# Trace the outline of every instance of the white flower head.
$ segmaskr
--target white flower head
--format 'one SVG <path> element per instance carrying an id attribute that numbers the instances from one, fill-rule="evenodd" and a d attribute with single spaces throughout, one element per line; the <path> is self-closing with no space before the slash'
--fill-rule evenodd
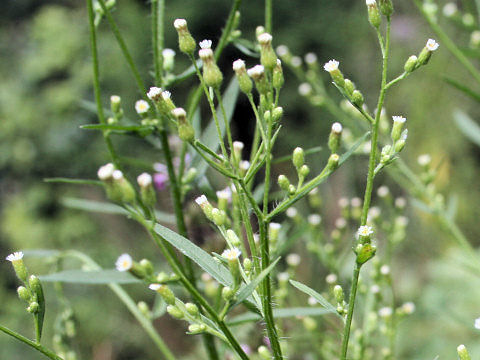
<path id="1" fill-rule="evenodd" d="M 406 204 L 406 199 L 402 197 L 399 197 L 395 199 L 395 207 L 400 208 L 398 209 L 402 209 L 405 208 Z"/>
<path id="2" fill-rule="evenodd" d="M 167 100 L 171 98 L 171 92 L 169 91 L 163 91 L 161 94 L 161 95 L 163 99 L 163 100 Z"/>
<path id="3" fill-rule="evenodd" d="M 267 45 L 271 44 L 273 38 L 271 34 L 265 32 L 258 36 L 258 42 L 262 45 Z"/>
<path id="4" fill-rule="evenodd" d="M 390 317 L 393 313 L 393 311 L 391 307 L 382 307 L 378 312 L 380 317 L 385 318 Z"/>
<path id="5" fill-rule="evenodd" d="M 317 63 L 317 61 L 318 59 L 316 54 L 310 52 L 305 55 L 305 62 L 310 65 Z"/>
<path id="6" fill-rule="evenodd" d="M 390 274 L 390 267 L 387 265 L 382 265 L 380 269 L 380 273 L 385 276 Z"/>
<path id="7" fill-rule="evenodd" d="M 158 87 L 151 87 L 148 92 L 147 94 L 148 98 L 155 101 L 155 100 L 159 99 L 160 96 L 162 92 L 162 89 Z M 137 111 L 138 113 L 138 110 Z"/>
<path id="8" fill-rule="evenodd" d="M 374 294 L 376 294 L 380 293 L 380 289 L 381 290 L 379 286 L 376 284 L 375 284 L 370 287 L 370 291 Z"/>
<path id="9" fill-rule="evenodd" d="M 212 43 L 212 41 L 210 40 L 206 40 L 206 39 L 202 41 L 199 44 L 200 48 L 203 49 L 211 49 Z"/>
<path id="10" fill-rule="evenodd" d="M 346 219 L 342 217 L 336 219 L 335 224 L 336 228 L 340 229 L 344 229 L 346 227 L 347 223 Z"/>
<path id="11" fill-rule="evenodd" d="M 291 207 L 287 209 L 286 213 L 287 217 L 292 218 L 296 217 L 298 213 L 298 211 L 295 207 Z"/>
<path id="12" fill-rule="evenodd" d="M 335 122 L 332 126 L 331 130 L 336 134 L 340 134 L 341 133 L 343 129 L 342 125 L 338 122 Z"/>
<path id="13" fill-rule="evenodd" d="M 227 249 L 222 253 L 222 257 L 223 257 L 229 261 L 233 261 L 238 259 L 241 255 L 241 251 L 237 248 L 233 248 L 231 249 Z"/>
<path id="14" fill-rule="evenodd" d="M 324 64 L 324 70 L 330 73 L 333 71 L 338 70 L 339 62 L 333 59 Z"/>
<path id="15" fill-rule="evenodd" d="M 294 267 L 298 266 L 301 262 L 301 257 L 300 255 L 295 253 L 290 253 L 292 254 L 287 255 L 286 260 L 287 264 L 290 266 Z"/>
<path id="16" fill-rule="evenodd" d="M 443 13 L 445 17 L 450 17 L 456 14 L 458 10 L 458 8 L 456 4 L 452 2 L 450 2 L 446 4 L 445 5 L 443 8 Z"/>
<path id="17" fill-rule="evenodd" d="M 229 201 L 231 200 L 232 193 L 230 188 L 228 187 L 227 187 L 224 189 L 216 192 L 216 194 L 218 199 L 221 199 Z"/>
<path id="18" fill-rule="evenodd" d="M 202 196 L 197 197 L 195 200 L 196 203 L 201 206 L 206 205 L 208 202 L 208 200 L 206 196 L 204 195 L 200 195 Z"/>
<path id="19" fill-rule="evenodd" d="M 457 351 L 458 353 L 462 353 L 466 351 L 466 349 L 465 345 L 462 344 L 457 347 Z"/>
<path id="20" fill-rule="evenodd" d="M 234 141 L 233 144 L 233 150 L 236 152 L 240 152 L 242 151 L 244 147 L 244 143 L 240 141 Z"/>
<path id="21" fill-rule="evenodd" d="M 359 197 L 355 197 L 350 200 L 350 202 L 351 206 L 355 208 L 360 207 L 362 203 L 362 201 Z"/>
<path id="22" fill-rule="evenodd" d="M 277 277 L 280 282 L 287 282 L 289 280 L 290 276 L 288 272 L 282 272 L 278 274 Z"/>
<path id="23" fill-rule="evenodd" d="M 282 57 L 288 54 L 289 52 L 289 50 L 287 46 L 285 45 L 279 45 L 276 49 L 278 56 Z"/>
<path id="24" fill-rule="evenodd" d="M 376 1 L 374 0 L 366 0 L 366 5 L 368 6 L 372 6 L 376 5 Z"/>
<path id="25" fill-rule="evenodd" d="M 156 283 L 151 284 L 149 285 L 149 289 L 153 290 L 154 291 L 158 291 L 162 286 L 163 285 Z"/>
<path id="26" fill-rule="evenodd" d="M 233 62 L 233 70 L 236 72 L 241 71 L 245 71 L 246 69 L 246 67 L 245 62 L 241 59 L 239 59 Z"/>
<path id="27" fill-rule="evenodd" d="M 187 26 L 187 21 L 184 19 L 176 19 L 174 22 L 174 27 L 178 30 L 185 29 Z"/>
<path id="28" fill-rule="evenodd" d="M 138 185 L 142 188 L 145 188 L 151 185 L 152 183 L 152 176 L 149 174 L 145 172 L 144 172 L 137 177 L 137 181 Z"/>
<path id="29" fill-rule="evenodd" d="M 293 56 L 291 60 L 291 65 L 296 68 L 300 67 L 302 64 L 302 59 L 298 56 Z"/>
<path id="30" fill-rule="evenodd" d="M 120 180 L 124 178 L 123 172 L 120 170 L 114 170 L 112 174 L 112 178 L 115 180 Z"/>
<path id="31" fill-rule="evenodd" d="M 150 107 L 147 101 L 143 100 L 137 100 L 135 104 L 135 109 L 138 114 L 145 114 L 150 108 Z"/>
<path id="32" fill-rule="evenodd" d="M 121 272 L 123 272 L 127 271 L 131 269 L 133 265 L 133 261 L 130 255 L 125 253 L 126 254 L 122 254 L 117 260 L 115 264 L 117 270 Z"/>
<path id="33" fill-rule="evenodd" d="M 239 164 L 240 170 L 247 171 L 250 167 L 250 162 L 246 160 L 242 160 Z"/>
<path id="34" fill-rule="evenodd" d="M 100 167 L 97 173 L 99 179 L 103 181 L 111 178 L 113 173 L 115 170 L 113 163 L 109 163 Z"/>
<path id="35" fill-rule="evenodd" d="M 414 303 L 412 302 L 407 302 L 403 304 L 402 307 L 401 307 L 405 314 L 409 315 L 413 313 L 414 313 L 416 308 Z"/>
<path id="36" fill-rule="evenodd" d="M 316 226 L 320 224 L 321 222 L 321 216 L 317 214 L 310 214 L 307 218 L 308 223 L 313 226 Z"/>
<path id="37" fill-rule="evenodd" d="M 361 225 L 357 231 L 357 236 L 360 237 L 367 237 L 373 234 L 373 229 L 371 226 L 363 225 L 362 227 Z"/>
<path id="38" fill-rule="evenodd" d="M 417 161 L 420 166 L 426 166 L 430 164 L 431 162 L 431 156 L 428 154 L 423 154 L 418 157 Z"/>
<path id="39" fill-rule="evenodd" d="M 247 72 L 247 74 L 251 77 L 255 79 L 259 78 L 264 75 L 265 69 L 263 65 L 257 65 L 252 68 L 250 68 Z"/>
<path id="40" fill-rule="evenodd" d="M 480 330 L 480 317 L 476 319 L 475 318 L 474 326 L 475 328 Z"/>
<path id="41" fill-rule="evenodd" d="M 332 273 L 330 274 L 328 274 L 325 279 L 328 284 L 332 285 L 336 283 L 338 279 L 337 275 Z"/>
<path id="42" fill-rule="evenodd" d="M 211 48 L 203 48 L 199 50 L 199 57 L 203 60 L 201 61 L 206 61 L 212 59 L 213 57 L 213 52 Z"/>
<path id="43" fill-rule="evenodd" d="M 438 49 L 439 45 L 434 39 L 428 39 L 426 46 L 427 50 L 432 51 L 434 51 Z"/>
<path id="44" fill-rule="evenodd" d="M 307 96 L 311 95 L 313 90 L 311 85 L 309 83 L 303 82 L 305 83 L 301 83 L 298 88 L 298 91 L 301 96 Z"/>
<path id="45" fill-rule="evenodd" d="M 349 202 L 348 198 L 344 197 L 343 197 L 339 199 L 338 202 L 339 207 L 343 209 L 348 207 L 349 206 Z"/>
<path id="46" fill-rule="evenodd" d="M 11 262 L 18 261 L 23 259 L 24 253 L 20 251 L 21 252 L 15 252 L 11 254 L 6 257 L 6 260 Z"/>
<path id="47" fill-rule="evenodd" d="M 406 118 L 401 116 L 392 116 L 394 122 L 397 123 L 404 123 L 406 122 Z"/>
<path id="48" fill-rule="evenodd" d="M 380 186 L 377 190 L 377 195 L 382 198 L 383 198 L 389 195 L 390 191 L 388 187 L 384 185 L 382 186 Z"/>
<path id="49" fill-rule="evenodd" d="M 172 49 L 168 48 L 164 48 L 166 49 L 163 49 L 162 54 L 164 58 L 173 58 L 176 54 L 176 52 Z"/>
<path id="50" fill-rule="evenodd" d="M 116 95 L 112 95 L 110 98 L 110 101 L 113 103 L 119 103 L 121 100 L 120 96 Z"/>

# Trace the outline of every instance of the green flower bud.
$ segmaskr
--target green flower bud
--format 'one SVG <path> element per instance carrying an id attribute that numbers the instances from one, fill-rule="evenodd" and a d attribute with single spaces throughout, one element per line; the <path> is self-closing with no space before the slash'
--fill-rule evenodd
<path id="1" fill-rule="evenodd" d="M 31 294 L 29 290 L 25 287 L 23 286 L 21 286 L 17 288 L 17 293 L 20 299 L 21 299 L 27 302 L 30 302 L 31 298 Z"/>
<path id="2" fill-rule="evenodd" d="M 185 19 L 176 19 L 174 22 L 174 26 L 177 30 L 178 34 L 179 47 L 182 52 L 192 55 L 196 48 L 196 43 L 190 33 L 188 29 L 187 22 Z"/>
<path id="3" fill-rule="evenodd" d="M 143 173 L 137 177 L 137 182 L 140 188 L 140 193 L 142 202 L 148 207 L 153 208 L 156 202 L 156 194 L 152 182 L 152 176 L 147 173 Z"/>
<path id="4" fill-rule="evenodd" d="M 266 32 L 265 28 L 261 25 L 256 27 L 255 32 L 257 38 L 262 34 Z"/>
<path id="5" fill-rule="evenodd" d="M 427 64 L 431 57 L 433 51 L 435 51 L 438 49 L 439 45 L 435 40 L 431 39 L 429 39 L 424 47 L 418 56 L 418 66 L 424 65 Z"/>
<path id="6" fill-rule="evenodd" d="M 278 180 L 277 179 L 278 184 L 282 190 L 287 191 L 289 190 L 290 182 L 286 176 L 284 175 L 279 175 Z"/>
<path id="7" fill-rule="evenodd" d="M 241 251 L 237 248 L 231 248 L 233 249 L 229 249 L 225 250 L 222 254 L 222 257 L 226 259 L 228 262 L 230 273 L 231 273 L 234 280 L 234 283 L 235 287 L 239 284 L 240 278 L 239 259 L 241 255 Z"/>
<path id="8" fill-rule="evenodd" d="M 128 180 L 124 178 L 123 172 L 119 170 L 114 170 L 112 174 L 114 191 L 113 189 L 112 195 L 115 197 L 111 200 L 119 200 L 123 203 L 134 203 L 136 198 L 135 190 Z M 108 190 L 107 193 L 108 196 Z"/>
<path id="9" fill-rule="evenodd" d="M 214 55 L 212 49 L 210 48 L 211 42 L 210 40 L 203 40 L 199 45 L 203 48 L 199 51 L 199 55 L 203 63 L 203 75 L 204 81 L 207 86 L 215 88 L 219 88 L 223 80 L 223 75 L 221 71 L 218 67 L 215 61 Z"/>
<path id="10" fill-rule="evenodd" d="M 471 360 L 471 358 L 464 344 L 457 346 L 457 352 L 460 360 Z"/>
<path id="11" fill-rule="evenodd" d="M 226 214 L 225 212 L 217 208 L 213 208 L 211 213 L 212 217 L 212 221 L 218 226 L 222 226 L 226 223 L 227 219 Z"/>
<path id="12" fill-rule="evenodd" d="M 171 291 L 167 285 L 161 285 L 157 287 L 155 287 L 156 290 L 161 296 L 167 304 L 171 305 L 175 305 L 176 301 L 175 296 L 172 291 Z M 151 288 L 153 288 L 154 283 L 153 285 L 152 283 Z"/>
<path id="13" fill-rule="evenodd" d="M 173 317 L 177 319 L 181 319 L 184 317 L 184 313 L 175 305 L 168 305 L 166 309 L 169 314 Z"/>
<path id="14" fill-rule="evenodd" d="M 186 184 L 187 184 L 193 181 L 196 177 L 198 173 L 198 170 L 195 168 L 190 168 L 187 172 L 183 179 L 183 183 Z"/>
<path id="15" fill-rule="evenodd" d="M 298 169 L 304 164 L 304 150 L 300 147 L 296 147 L 293 152 L 292 161 L 295 167 Z"/>
<path id="16" fill-rule="evenodd" d="M 362 106 L 364 102 L 364 98 L 362 94 L 359 90 L 354 90 L 351 98 L 352 99 L 352 103 L 358 107 L 362 107 Z"/>
<path id="17" fill-rule="evenodd" d="M 339 149 L 342 131 L 343 131 L 343 128 L 341 124 L 337 122 L 335 122 L 332 126 L 331 131 L 329 136 L 328 145 L 331 152 L 332 153 L 337 153 Z"/>
<path id="18" fill-rule="evenodd" d="M 275 68 L 273 69 L 273 73 L 272 82 L 273 86 L 277 91 L 281 89 L 283 87 L 284 83 L 284 79 L 283 70 L 280 59 L 277 59 Z"/>
<path id="19" fill-rule="evenodd" d="M 405 124 L 406 120 L 407 119 L 401 116 L 393 116 L 393 124 L 391 133 L 391 137 L 394 143 L 400 139 L 404 124 Z"/>
<path id="20" fill-rule="evenodd" d="M 351 80 L 347 79 L 345 79 L 344 86 L 344 88 L 347 94 L 351 97 L 355 89 L 355 85 L 354 84 Z"/>
<path id="21" fill-rule="evenodd" d="M 272 222 L 272 223 L 269 224 L 268 234 L 270 242 L 272 243 L 276 243 L 278 239 L 279 233 L 281 228 L 281 224 Z"/>
<path id="22" fill-rule="evenodd" d="M 264 95 L 268 93 L 269 91 L 269 85 L 267 81 L 267 79 L 265 75 L 265 69 L 263 65 L 257 65 L 247 71 L 247 74 L 254 80 L 257 90 L 259 94 Z M 266 98 L 263 100 L 265 103 L 266 99 Z M 261 101 L 262 103 L 262 98 L 261 97 Z"/>
<path id="23" fill-rule="evenodd" d="M 6 259 L 7 260 L 11 262 L 15 272 L 18 278 L 25 283 L 27 282 L 28 272 L 26 267 L 23 261 L 23 256 L 24 256 L 23 252 L 14 252 L 14 253 L 7 256 Z"/>
<path id="24" fill-rule="evenodd" d="M 37 314 L 40 308 L 39 304 L 37 302 L 33 301 L 34 302 L 31 302 L 27 308 L 28 313 Z"/>
<path id="25" fill-rule="evenodd" d="M 175 56 L 176 54 L 174 50 L 168 48 L 164 48 L 162 52 L 163 60 L 163 67 L 166 72 L 169 72 L 173 71 L 175 63 Z"/>
<path id="26" fill-rule="evenodd" d="M 110 102 L 111 108 L 112 113 L 116 115 L 120 114 L 121 110 L 121 100 L 120 96 L 114 95 L 113 94 L 110 98 Z"/>
<path id="27" fill-rule="evenodd" d="M 281 107 L 277 107 L 273 109 L 272 114 L 272 119 L 274 123 L 278 122 L 281 118 L 283 115 L 283 108 Z"/>
<path id="28" fill-rule="evenodd" d="M 171 112 L 176 119 L 178 123 L 178 133 L 181 140 L 188 142 L 192 142 L 195 138 L 195 134 L 194 129 L 187 119 L 185 110 L 182 108 L 176 108 Z"/>
<path id="29" fill-rule="evenodd" d="M 246 273 L 249 273 L 253 268 L 253 263 L 249 258 L 245 258 L 243 262 L 243 266 Z"/>
<path id="30" fill-rule="evenodd" d="M 196 198 L 195 201 L 202 209 L 205 215 L 208 219 L 213 221 L 212 213 L 213 207 L 209 202 L 205 195 L 201 195 L 201 196 Z"/>
<path id="31" fill-rule="evenodd" d="M 222 289 L 222 298 L 226 301 L 230 301 L 235 295 L 235 291 L 231 288 L 227 286 Z"/>
<path id="32" fill-rule="evenodd" d="M 199 310 L 197 306 L 195 304 L 191 303 L 186 303 L 185 306 L 186 309 L 189 314 L 194 317 L 198 317 L 199 315 Z"/>
<path id="33" fill-rule="evenodd" d="M 258 36 L 258 40 L 261 47 L 260 51 L 261 57 L 261 64 L 267 69 L 272 71 L 277 64 L 277 57 L 271 43 L 272 43 L 272 36 L 265 32 Z"/>
<path id="34" fill-rule="evenodd" d="M 142 314 L 146 317 L 149 318 L 151 317 L 151 313 L 149 308 L 146 302 L 142 301 L 141 301 L 137 303 L 137 307 Z"/>
<path id="35" fill-rule="evenodd" d="M 340 304 L 343 303 L 344 299 L 344 293 L 342 287 L 339 285 L 335 285 L 333 290 L 336 301 Z"/>
<path id="36" fill-rule="evenodd" d="M 147 259 L 142 259 L 139 263 L 139 264 L 147 275 L 152 276 L 154 272 L 154 269 L 152 263 Z"/>
<path id="37" fill-rule="evenodd" d="M 356 260 L 357 264 L 362 265 L 372 258 L 373 258 L 376 252 L 376 246 L 372 244 L 368 243 L 366 244 L 360 244 L 355 248 L 355 252 L 357 256 Z"/>
<path id="38" fill-rule="evenodd" d="M 326 168 L 330 170 L 335 170 L 338 166 L 339 160 L 340 158 L 338 154 L 334 153 L 335 154 L 331 154 L 328 160 L 328 161 Z"/>
<path id="39" fill-rule="evenodd" d="M 206 328 L 206 325 L 204 324 L 191 324 L 188 328 L 189 333 L 192 334 L 199 334 L 205 332 Z"/>
<path id="40" fill-rule="evenodd" d="M 290 186 L 289 184 L 288 191 L 289 195 L 293 196 L 296 192 L 296 188 L 292 183 Z"/>
<path id="41" fill-rule="evenodd" d="M 335 60 L 331 60 L 325 64 L 324 67 L 325 71 L 329 72 L 332 79 L 339 87 L 344 88 L 345 82 L 345 80 L 342 73 L 341 72 L 338 68 L 339 62 Z"/>
<path id="42" fill-rule="evenodd" d="M 306 165 L 302 165 L 299 170 L 299 175 L 304 178 L 307 177 L 310 171 L 309 167 Z"/>
<path id="43" fill-rule="evenodd" d="M 228 229 L 226 233 L 226 237 L 228 241 L 229 242 L 230 242 L 232 246 L 236 247 L 240 247 L 241 245 L 241 241 L 235 232 L 231 229 Z"/>
<path id="44" fill-rule="evenodd" d="M 413 72 L 416 68 L 418 63 L 418 59 L 417 56 L 413 55 L 412 54 L 407 60 L 404 66 L 404 70 L 406 73 L 410 73 Z"/>
<path id="45" fill-rule="evenodd" d="M 245 63 L 243 60 L 239 59 L 233 63 L 233 69 L 236 75 L 237 80 L 239 84 L 240 90 L 247 95 L 251 93 L 253 86 L 251 78 L 248 75 L 246 70 Z"/>
<path id="46" fill-rule="evenodd" d="M 307 331 L 313 331 L 317 328 L 317 324 L 315 320 L 311 317 L 307 317 L 309 316 L 305 317 L 302 320 L 303 325 Z"/>
<path id="47" fill-rule="evenodd" d="M 367 0 L 366 2 L 368 10 L 368 18 L 370 23 L 373 27 L 377 28 L 380 26 L 381 22 L 381 16 L 375 0 Z"/>
<path id="48" fill-rule="evenodd" d="M 380 8 L 381 13 L 386 16 L 389 17 L 393 14 L 394 9 L 393 8 L 393 4 L 391 0 L 379 0 Z"/>

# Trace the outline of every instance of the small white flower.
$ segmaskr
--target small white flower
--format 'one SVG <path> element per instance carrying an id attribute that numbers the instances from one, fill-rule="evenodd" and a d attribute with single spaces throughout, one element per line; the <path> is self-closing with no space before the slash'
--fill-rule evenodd
<path id="1" fill-rule="evenodd" d="M 233 144 L 233 148 L 235 152 L 240 152 L 242 151 L 244 147 L 244 143 L 240 141 L 234 141 Z"/>
<path id="2" fill-rule="evenodd" d="M 200 42 L 199 45 L 201 49 L 211 49 L 212 43 L 212 41 L 210 40 L 204 40 Z"/>
<path id="3" fill-rule="evenodd" d="M 384 185 L 382 186 L 380 186 L 377 190 L 377 195 L 382 198 L 383 198 L 389 195 L 390 192 L 388 187 Z"/>
<path id="4" fill-rule="evenodd" d="M 337 275 L 332 273 L 326 276 L 326 282 L 331 285 L 336 283 L 338 279 Z"/>
<path id="5" fill-rule="evenodd" d="M 161 88 L 157 87 L 151 87 L 148 92 L 147 95 L 149 99 L 153 100 L 157 100 L 161 94 L 163 90 Z M 138 110 L 137 111 L 138 113 Z"/>
<path id="6" fill-rule="evenodd" d="M 206 205 L 208 202 L 208 200 L 205 195 L 200 195 L 202 196 L 197 197 L 195 200 L 196 203 L 201 206 Z"/>
<path id="7" fill-rule="evenodd" d="M 318 59 L 316 55 L 317 54 L 311 53 L 307 53 L 305 56 L 305 61 L 306 63 L 311 65 L 316 63 Z"/>
<path id="8" fill-rule="evenodd" d="M 227 249 L 222 253 L 222 257 L 223 257 L 229 261 L 233 261 L 238 259 L 241 255 L 241 251 L 237 248 L 233 248 L 231 249 Z"/>
<path id="9" fill-rule="evenodd" d="M 149 290 L 150 289 L 154 291 L 158 291 L 161 287 L 163 285 L 156 283 L 152 284 L 150 284 L 149 286 Z"/>
<path id="10" fill-rule="evenodd" d="M 271 43 L 273 38 L 272 39 L 272 35 L 268 33 L 262 33 L 262 34 L 258 36 L 258 40 L 261 45 L 267 45 Z"/>
<path id="11" fill-rule="evenodd" d="M 339 62 L 333 59 L 324 64 L 324 70 L 330 73 L 333 71 L 338 70 Z"/>
<path id="12" fill-rule="evenodd" d="M 391 316 L 393 313 L 393 311 L 391 307 L 382 307 L 378 312 L 380 317 L 386 318 Z"/>
<path id="13" fill-rule="evenodd" d="M 290 276 L 288 272 L 282 272 L 278 274 L 277 277 L 280 282 L 287 282 L 289 280 Z"/>
<path id="14" fill-rule="evenodd" d="M 298 213 L 298 211 L 295 207 L 291 207 L 287 209 L 286 213 L 287 217 L 292 218 L 296 217 Z"/>
<path id="15" fill-rule="evenodd" d="M 174 22 L 174 26 L 177 30 L 184 29 L 187 27 L 187 21 L 184 19 L 176 19 Z"/>
<path id="16" fill-rule="evenodd" d="M 380 292 L 380 288 L 379 286 L 375 284 L 376 285 L 372 285 L 370 289 L 370 291 L 374 294 L 378 294 Z"/>
<path id="17" fill-rule="evenodd" d="M 402 305 L 402 310 L 403 310 L 405 314 L 409 315 L 413 313 L 414 313 L 416 308 L 414 303 L 412 302 L 407 302 Z"/>
<path id="18" fill-rule="evenodd" d="M 112 174 L 113 179 L 116 180 L 120 180 L 124 178 L 123 172 L 120 170 L 114 170 Z"/>
<path id="19" fill-rule="evenodd" d="M 302 60 L 299 56 L 295 56 L 293 57 L 292 57 L 291 61 L 291 65 L 296 68 L 301 66 L 302 64 Z"/>
<path id="20" fill-rule="evenodd" d="M 394 122 L 399 123 L 404 123 L 406 122 L 406 118 L 401 116 L 392 116 Z"/>
<path id="21" fill-rule="evenodd" d="M 120 96 L 116 95 L 112 95 L 110 98 L 110 101 L 113 103 L 119 103 L 121 100 Z"/>
<path id="22" fill-rule="evenodd" d="M 135 104 L 135 109 L 138 114 L 144 114 L 148 111 L 150 107 L 147 101 L 143 100 L 137 100 Z"/>
<path id="23" fill-rule="evenodd" d="M 338 122 L 335 122 L 332 126 L 331 130 L 336 134 L 340 134 L 341 133 L 343 129 L 342 125 Z"/>
<path id="24" fill-rule="evenodd" d="M 458 353 L 462 353 L 466 351 L 466 349 L 465 345 L 462 344 L 457 347 L 457 351 Z"/>
<path id="25" fill-rule="evenodd" d="M 213 52 L 210 48 L 207 48 L 199 50 L 199 57 L 203 60 L 201 61 L 205 61 L 213 58 Z"/>
<path id="26" fill-rule="evenodd" d="M 417 161 L 420 166 L 426 166 L 430 164 L 431 162 L 431 156 L 428 154 L 423 154 L 418 157 Z"/>
<path id="27" fill-rule="evenodd" d="M 439 45 L 434 39 L 428 39 L 426 46 L 427 50 L 432 51 L 434 51 L 438 49 Z"/>
<path id="28" fill-rule="evenodd" d="M 310 214 L 307 218 L 308 223 L 313 226 L 316 226 L 320 224 L 321 222 L 321 216 L 317 214 Z"/>
<path id="29" fill-rule="evenodd" d="M 23 259 L 24 253 L 20 251 L 21 252 L 15 252 L 7 256 L 6 259 L 7 260 L 11 262 L 15 261 L 19 261 L 19 260 Z"/>
<path id="30" fill-rule="evenodd" d="M 362 201 L 359 197 L 355 197 L 350 200 L 350 202 L 351 206 L 355 208 L 360 207 L 362 203 Z"/>
<path id="31" fill-rule="evenodd" d="M 341 217 L 337 219 L 336 218 L 335 224 L 336 228 L 340 229 L 344 229 L 346 227 L 347 223 L 346 219 L 342 217 Z"/>
<path id="32" fill-rule="evenodd" d="M 231 200 L 231 195 L 232 193 L 230 188 L 228 187 L 224 189 L 216 192 L 217 198 L 229 201 Z"/>
<path id="33" fill-rule="evenodd" d="M 250 68 L 247 72 L 248 75 L 253 78 L 257 78 L 261 77 L 264 73 L 265 71 L 264 66 L 260 65 L 257 65 L 252 68 Z"/>
<path id="34" fill-rule="evenodd" d="M 456 14 L 458 10 L 457 5 L 454 3 L 451 2 L 446 4 L 445 5 L 443 8 L 443 13 L 445 17 L 450 17 Z"/>
<path id="35" fill-rule="evenodd" d="M 310 296 L 308 299 L 308 303 L 310 306 L 314 306 L 318 304 L 318 302 L 315 298 Z"/>
<path id="36" fill-rule="evenodd" d="M 475 318 L 474 326 L 475 328 L 480 330 L 480 317 L 476 319 Z"/>
<path id="37" fill-rule="evenodd" d="M 131 269 L 133 265 L 133 261 L 130 255 L 125 253 L 126 254 L 122 254 L 117 260 L 115 264 L 117 270 L 121 272 L 123 272 L 127 271 Z"/>
<path id="38" fill-rule="evenodd" d="M 390 274 L 390 267 L 387 265 L 382 265 L 380 269 L 380 273 L 385 276 Z"/>
<path id="39" fill-rule="evenodd" d="M 282 224 L 273 222 L 269 224 L 269 229 L 275 231 L 277 231 L 281 229 L 281 225 Z"/>
<path id="40" fill-rule="evenodd" d="M 376 3 L 376 1 L 374 0 L 366 0 L 366 5 L 369 6 L 374 6 Z"/>
<path id="41" fill-rule="evenodd" d="M 109 163 L 100 167 L 97 173 L 99 179 L 103 181 L 111 178 L 113 173 L 115 169 L 114 165 L 111 163 Z"/>
<path id="42" fill-rule="evenodd" d="M 162 52 L 162 56 L 165 58 L 173 58 L 176 54 L 176 52 L 172 49 L 168 48 L 164 48 Z"/>
<path id="43" fill-rule="evenodd" d="M 292 254 L 287 255 L 286 260 L 287 264 L 290 266 L 294 267 L 298 266 L 301 262 L 301 256 L 295 253 L 290 253 Z"/>
<path id="44" fill-rule="evenodd" d="M 402 197 L 399 197 L 395 199 L 395 207 L 400 208 L 398 209 L 402 209 L 405 208 L 406 204 L 406 199 Z"/>
<path id="45" fill-rule="evenodd" d="M 373 229 L 371 226 L 363 225 L 364 226 L 360 226 L 357 232 L 357 236 L 360 237 L 360 236 L 365 237 L 367 237 L 373 234 Z"/>
<path id="46" fill-rule="evenodd" d="M 338 202 L 339 207 L 343 209 L 349 206 L 349 200 L 345 197 L 343 197 L 339 199 Z"/>
<path id="47" fill-rule="evenodd" d="M 242 71 L 246 69 L 245 62 L 241 59 L 239 59 L 233 62 L 233 69 L 235 72 Z"/>
<path id="48" fill-rule="evenodd" d="M 283 45 L 279 45 L 276 49 L 278 56 L 282 57 L 288 54 L 289 52 L 289 50 L 287 46 Z"/>
<path id="49" fill-rule="evenodd" d="M 137 181 L 138 185 L 142 188 L 145 188 L 151 185 L 152 183 L 152 177 L 150 174 L 146 173 L 143 173 L 137 177 Z"/>
<path id="50" fill-rule="evenodd" d="M 244 160 L 239 163 L 240 170 L 247 171 L 250 167 L 250 162 L 246 160 Z"/>
<path id="51" fill-rule="evenodd" d="M 163 99 L 163 100 L 167 100 L 171 98 L 171 92 L 169 91 L 163 91 L 161 94 L 161 95 Z"/>
<path id="52" fill-rule="evenodd" d="M 312 94 L 312 87 L 309 83 L 303 82 L 305 83 L 301 83 L 298 88 L 298 91 L 301 96 L 308 96 Z"/>

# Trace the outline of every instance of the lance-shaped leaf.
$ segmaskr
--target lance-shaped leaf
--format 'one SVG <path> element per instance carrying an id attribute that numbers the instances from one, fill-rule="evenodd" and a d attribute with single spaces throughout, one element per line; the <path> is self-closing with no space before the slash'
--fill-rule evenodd
<path id="1" fill-rule="evenodd" d="M 48 282 L 62 282 L 67 283 L 88 284 L 92 285 L 109 284 L 115 283 L 116 284 L 126 284 L 141 283 L 141 281 L 127 272 L 120 272 L 114 269 L 109 269 L 105 270 L 96 270 L 92 271 L 74 270 L 66 270 L 55 273 L 40 276 L 41 281 Z"/>
<path id="2" fill-rule="evenodd" d="M 337 312 L 335 307 L 329 302 L 320 294 L 314 290 L 307 286 L 299 282 L 290 279 L 290 283 L 295 287 L 301 291 L 312 297 L 319 302 L 320 306 L 321 305 L 327 310 L 331 313 L 335 314 L 343 320 L 343 317 Z"/>

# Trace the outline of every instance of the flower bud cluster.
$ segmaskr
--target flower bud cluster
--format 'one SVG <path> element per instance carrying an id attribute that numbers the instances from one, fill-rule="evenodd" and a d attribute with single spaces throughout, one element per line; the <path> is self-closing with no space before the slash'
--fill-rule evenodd
<path id="1" fill-rule="evenodd" d="M 355 88 L 355 84 L 349 79 L 345 79 L 342 73 L 339 68 L 339 62 L 333 59 L 324 64 L 324 70 L 329 73 L 334 83 L 343 93 L 355 107 L 360 108 L 364 105 L 364 98 L 361 92 Z"/>

